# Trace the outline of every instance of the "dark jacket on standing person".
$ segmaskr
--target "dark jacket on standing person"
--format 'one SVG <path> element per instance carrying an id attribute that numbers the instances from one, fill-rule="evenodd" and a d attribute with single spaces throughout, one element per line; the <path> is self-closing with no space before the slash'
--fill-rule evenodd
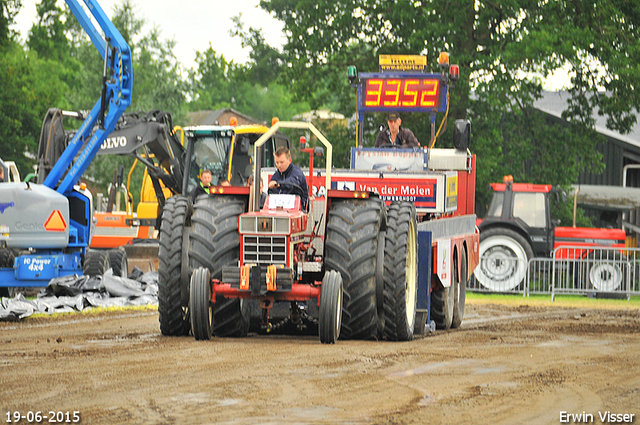
<path id="1" fill-rule="evenodd" d="M 404 148 L 421 147 L 417 139 L 411 130 L 400 127 L 395 141 L 392 142 L 389 128 L 388 127 L 379 132 L 375 142 L 375 147 L 380 147 L 385 144 L 398 145 Z"/>
<path id="2" fill-rule="evenodd" d="M 308 188 L 306 178 L 304 174 L 300 168 L 292 163 L 291 163 L 284 173 L 281 173 L 278 169 L 271 178 L 271 181 L 275 181 L 282 186 L 269 189 L 269 193 L 276 194 L 291 194 L 298 195 L 301 199 L 301 203 L 303 211 L 308 211 Z M 298 187 L 287 186 L 286 183 L 291 183 L 297 185 Z"/>

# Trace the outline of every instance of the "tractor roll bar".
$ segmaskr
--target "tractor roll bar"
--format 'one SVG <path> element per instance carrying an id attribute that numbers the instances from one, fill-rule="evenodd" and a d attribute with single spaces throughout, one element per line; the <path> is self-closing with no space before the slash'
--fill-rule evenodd
<path id="1" fill-rule="evenodd" d="M 262 145 L 274 135 L 279 128 L 287 128 L 309 130 L 322 142 L 326 149 L 326 168 L 325 185 L 327 190 L 331 189 L 332 150 L 332 145 L 316 127 L 312 123 L 306 122 L 279 121 L 271 126 L 268 131 L 263 134 L 255 143 L 254 148 L 254 158 L 255 162 L 254 173 L 254 183 L 259 181 L 262 166 L 261 149 Z M 260 186 L 257 182 L 254 186 L 253 210 L 256 211 L 260 209 Z"/>

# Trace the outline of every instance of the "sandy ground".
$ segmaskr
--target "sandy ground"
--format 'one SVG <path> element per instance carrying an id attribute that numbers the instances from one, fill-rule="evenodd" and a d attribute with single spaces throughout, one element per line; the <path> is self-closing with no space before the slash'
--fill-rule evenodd
<path id="1" fill-rule="evenodd" d="M 72 418 L 77 411 L 82 424 L 176 424 L 195 423 L 250 424 L 543 424 L 578 423 L 564 415 L 583 414 L 588 423 L 602 423 L 600 413 L 628 414 L 633 423 L 640 424 L 640 312 L 636 310 L 592 309 L 560 307 L 501 306 L 475 300 L 468 306 L 462 327 L 405 343 L 345 341 L 329 346 L 320 344 L 316 336 L 251 335 L 242 339 L 221 339 L 199 342 L 190 337 L 173 338 L 160 336 L 157 311 L 137 310 L 30 319 L 19 322 L 0 322 L 0 421 L 6 424 L 15 414 L 41 411 L 43 423 Z"/>

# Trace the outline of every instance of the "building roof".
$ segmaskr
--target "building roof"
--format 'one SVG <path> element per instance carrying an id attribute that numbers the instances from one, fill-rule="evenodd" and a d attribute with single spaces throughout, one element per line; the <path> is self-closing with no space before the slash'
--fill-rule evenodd
<path id="1" fill-rule="evenodd" d="M 339 113 L 333 112 L 327 109 L 320 109 L 318 110 L 314 110 L 293 116 L 293 120 L 297 120 L 310 122 L 315 119 L 320 119 L 324 120 L 333 119 L 341 119 L 339 120 L 346 119 L 344 115 Z"/>
<path id="2" fill-rule="evenodd" d="M 570 97 L 570 93 L 566 91 L 554 92 L 544 91 L 540 99 L 534 102 L 534 107 L 541 111 L 558 118 L 562 118 L 562 114 L 567 108 L 568 101 Z M 637 122 L 632 128 L 630 133 L 626 134 L 622 134 L 614 130 L 608 129 L 606 125 L 606 121 L 607 117 L 598 114 L 598 108 L 594 109 L 595 129 L 597 132 L 613 139 L 618 140 L 640 148 L 640 122 Z"/>

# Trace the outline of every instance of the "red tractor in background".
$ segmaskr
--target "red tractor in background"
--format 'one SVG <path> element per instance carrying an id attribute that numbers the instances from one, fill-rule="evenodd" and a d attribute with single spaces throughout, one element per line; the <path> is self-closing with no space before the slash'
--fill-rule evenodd
<path id="1" fill-rule="evenodd" d="M 576 273 L 575 279 L 586 281 L 577 283 L 596 290 L 611 291 L 616 290 L 623 282 L 624 273 L 623 256 L 621 250 L 625 248 L 626 233 L 621 229 L 599 228 L 561 227 L 551 219 L 550 208 L 550 194 L 557 191 L 549 185 L 522 183 L 514 183 L 511 176 L 506 176 L 504 183 L 494 183 L 490 185 L 494 193 L 486 218 L 478 220 L 477 225 L 480 231 L 480 262 L 474 273 L 474 279 L 487 290 L 499 292 L 509 291 L 522 287 L 527 271 L 529 260 L 535 257 L 551 258 L 577 261 L 580 265 L 580 273 Z"/>

